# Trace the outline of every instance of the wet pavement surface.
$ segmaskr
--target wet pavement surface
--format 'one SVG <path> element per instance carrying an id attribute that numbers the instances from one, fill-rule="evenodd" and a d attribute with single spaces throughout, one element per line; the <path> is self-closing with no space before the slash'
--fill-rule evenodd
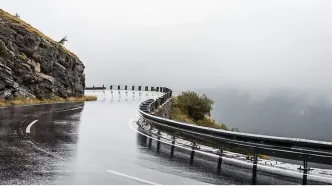
<path id="1" fill-rule="evenodd" d="M 221 174 L 217 174 L 216 168 L 218 160 L 207 156 L 197 155 L 192 166 L 189 165 L 190 152 L 184 150 L 176 149 L 173 158 L 169 157 L 170 147 L 163 143 L 160 152 L 156 152 L 156 141 L 152 142 L 152 147 L 148 147 L 148 138 L 137 133 L 137 126 L 129 121 L 137 114 L 138 105 L 145 100 L 156 97 L 158 93 L 144 92 L 140 95 L 136 92 L 134 97 L 133 92 L 116 91 L 112 93 L 108 91 L 90 91 L 88 95 L 98 95 L 98 102 L 51 104 L 0 108 L 0 184 L 7 184 L 251 184 L 251 170 L 238 166 L 223 164 Z M 287 178 L 258 171 L 258 184 L 301 184 L 301 179 Z"/>

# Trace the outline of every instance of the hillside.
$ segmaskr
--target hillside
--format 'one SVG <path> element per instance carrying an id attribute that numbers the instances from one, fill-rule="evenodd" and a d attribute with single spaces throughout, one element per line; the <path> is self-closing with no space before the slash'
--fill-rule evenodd
<path id="1" fill-rule="evenodd" d="M 84 95 L 85 80 L 84 69 L 85 67 L 78 57 L 59 44 L 19 18 L 8 13 L 0 9 L 0 98 L 10 99 L 21 96 L 29 98 L 37 98 L 42 99 L 57 96 L 64 98 L 71 97 L 79 97 Z"/>

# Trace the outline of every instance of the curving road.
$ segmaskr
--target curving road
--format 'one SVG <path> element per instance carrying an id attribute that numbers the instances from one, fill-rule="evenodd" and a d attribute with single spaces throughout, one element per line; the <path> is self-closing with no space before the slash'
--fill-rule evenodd
<path id="1" fill-rule="evenodd" d="M 162 145 L 161 151 L 157 154 L 155 140 L 149 149 L 146 136 L 137 132 L 137 126 L 131 122 L 137 113 L 138 105 L 145 100 L 156 97 L 158 93 L 144 92 L 140 95 L 136 92 L 134 97 L 132 92 L 125 93 L 124 91 L 105 92 L 99 91 L 93 92 L 87 92 L 98 96 L 98 102 L 51 104 L 0 108 L 0 184 L 7 184 L 251 184 L 251 170 L 238 166 L 223 164 L 221 176 L 216 173 L 217 160 L 208 156 L 196 155 L 193 166 L 188 165 L 190 153 L 183 150 L 176 149 L 173 159 L 169 157 L 170 146 Z M 280 177 L 275 175 L 258 172 L 258 184 L 301 184 L 301 179 Z"/>

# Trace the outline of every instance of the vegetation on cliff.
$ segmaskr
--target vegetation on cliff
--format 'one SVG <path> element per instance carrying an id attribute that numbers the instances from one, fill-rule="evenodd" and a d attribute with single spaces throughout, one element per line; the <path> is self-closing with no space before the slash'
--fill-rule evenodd
<path id="1" fill-rule="evenodd" d="M 212 105 L 214 101 L 205 95 L 200 95 L 194 92 L 190 91 L 185 91 L 187 92 L 183 92 L 177 96 L 172 98 L 172 102 L 171 119 L 174 120 L 191 124 L 195 124 L 200 126 L 213 128 L 225 130 L 229 130 L 225 124 L 218 122 L 214 120 L 209 116 L 212 109 Z M 252 155 L 252 153 L 246 150 L 225 148 L 225 150 L 240 153 L 246 155 L 248 160 Z M 202 144 L 213 147 L 218 148 L 217 144 L 205 143 L 201 142 Z M 263 159 L 271 159 L 268 156 L 259 154 L 259 157 Z M 232 128 L 231 131 L 239 132 L 238 128 Z"/>
<path id="2" fill-rule="evenodd" d="M 212 104 L 215 102 L 209 98 L 205 95 L 200 95 L 194 92 L 190 91 L 185 91 L 187 92 L 183 92 L 179 95 L 173 98 L 172 103 L 171 119 L 173 120 L 194 124 L 201 126 L 214 128 L 219 129 L 228 130 L 227 126 L 225 124 L 217 122 L 210 117 L 209 116 L 210 112 L 212 109 Z"/>
<path id="3" fill-rule="evenodd" d="M 5 19 L 9 22 L 11 22 L 11 24 L 21 27 L 30 32 L 32 32 L 39 36 L 43 38 L 54 46 L 61 49 L 67 53 L 68 54 L 76 58 L 78 58 L 75 54 L 68 50 L 62 45 L 44 34 L 37 29 L 32 26 L 21 19 L 21 18 L 16 12 L 16 15 L 15 16 L 10 14 L 7 12 L 1 9 L 0 10 L 0 15 L 1 19 Z"/>

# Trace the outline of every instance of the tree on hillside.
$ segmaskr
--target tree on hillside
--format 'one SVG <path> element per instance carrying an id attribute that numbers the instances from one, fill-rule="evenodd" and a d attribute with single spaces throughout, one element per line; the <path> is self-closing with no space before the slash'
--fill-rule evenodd
<path id="1" fill-rule="evenodd" d="M 201 120 L 205 118 L 205 115 L 209 114 L 212 109 L 212 104 L 215 102 L 209 98 L 205 95 L 200 95 L 194 92 L 190 91 L 185 91 L 187 92 L 183 92 L 178 96 L 177 97 L 177 105 L 183 112 L 187 114 L 196 121 Z"/>
<path id="2" fill-rule="evenodd" d="M 61 39 L 58 43 L 62 45 L 63 45 L 67 40 L 68 42 L 67 37 L 66 35 L 65 37 Z"/>
<path id="3" fill-rule="evenodd" d="M 232 128 L 231 131 L 239 132 L 241 131 L 237 128 Z"/>
<path id="4" fill-rule="evenodd" d="M 20 18 L 20 17 L 18 13 L 17 14 L 16 12 L 15 17 Z"/>

